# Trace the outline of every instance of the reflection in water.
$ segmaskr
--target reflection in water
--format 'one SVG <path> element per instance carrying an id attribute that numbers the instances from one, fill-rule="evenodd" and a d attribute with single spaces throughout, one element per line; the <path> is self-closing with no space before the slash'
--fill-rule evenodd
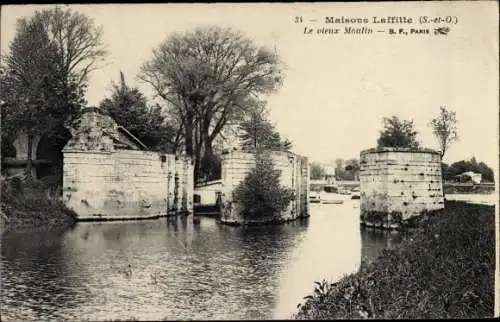
<path id="1" fill-rule="evenodd" d="M 362 259 L 367 262 L 371 262 L 377 259 L 377 258 L 383 249 L 392 249 L 398 244 L 402 241 L 402 237 L 400 233 L 394 231 L 390 231 L 382 230 L 371 228 L 362 228 L 361 241 L 362 239 Z"/>
<path id="2" fill-rule="evenodd" d="M 58 231 L 6 233 L 2 236 L 2 316 L 3 320 L 78 319 L 96 320 L 134 318 L 151 320 L 164 319 L 254 319 L 287 318 L 296 311 L 296 305 L 313 290 L 313 282 L 325 278 L 336 280 L 345 274 L 353 272 L 359 267 L 361 256 L 373 258 L 380 249 L 387 246 L 394 238 L 360 231 L 357 202 L 340 205 L 312 205 L 310 218 L 281 226 L 249 227 L 245 228 L 224 226 L 211 218 L 203 218 L 193 223 L 184 217 L 138 222 L 80 223 L 70 231 Z"/>
<path id="3" fill-rule="evenodd" d="M 279 302 L 272 317 L 278 319 L 287 318 L 297 311 L 297 303 L 302 302 L 304 296 L 312 294 L 314 287 L 314 281 L 329 280 L 337 280 L 345 275 L 356 271 L 359 267 L 361 246 L 358 209 L 354 208 L 352 202 L 338 205 L 332 204 L 312 205 L 310 223 L 307 232 L 303 237 L 302 242 L 293 249 L 289 255 L 288 263 L 284 268 L 280 277 Z"/>
<path id="4" fill-rule="evenodd" d="M 2 238 L 2 308 L 13 306 L 14 308 L 22 302 L 22 309 L 16 310 L 15 319 L 35 319 L 64 318 L 62 311 L 69 307 L 78 307 L 81 303 L 82 297 L 77 294 L 88 294 L 81 276 L 75 273 L 72 268 L 67 266 L 67 254 L 64 248 L 64 231 L 52 230 L 50 231 L 41 231 L 25 232 L 21 234 L 10 232 L 5 233 Z M 9 314 L 2 312 L 2 317 L 9 318 Z"/>

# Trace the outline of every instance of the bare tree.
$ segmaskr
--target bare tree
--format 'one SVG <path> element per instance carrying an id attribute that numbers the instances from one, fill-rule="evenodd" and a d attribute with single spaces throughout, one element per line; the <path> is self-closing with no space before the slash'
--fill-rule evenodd
<path id="1" fill-rule="evenodd" d="M 432 128 L 435 135 L 439 142 L 440 147 L 441 151 L 441 157 L 445 156 L 445 153 L 449 148 L 452 142 L 458 139 L 457 123 L 456 114 L 454 111 L 449 110 L 445 107 L 441 106 L 440 109 L 440 115 L 433 119 L 431 121 L 429 124 Z"/>
<path id="2" fill-rule="evenodd" d="M 35 12 L 32 21 L 42 23 L 49 39 L 56 45 L 58 61 L 62 74 L 65 79 L 73 78 L 78 85 L 84 84 L 87 80 L 89 73 L 98 67 L 98 63 L 103 61 L 108 54 L 102 41 L 102 28 L 95 25 L 92 19 L 84 14 L 68 9 L 64 10 L 59 7 L 52 9 L 46 9 Z"/>
<path id="3" fill-rule="evenodd" d="M 139 78 L 153 87 L 155 94 L 176 109 L 184 130 L 185 153 L 195 159 L 195 177 L 198 173 L 201 154 L 212 154 L 212 144 L 216 138 L 227 125 L 242 117 L 252 107 L 249 98 L 272 92 L 278 89 L 282 81 L 282 66 L 274 52 L 253 44 L 252 40 L 244 37 L 241 33 L 228 28 L 211 27 L 197 29 L 181 34 L 173 34 L 153 50 L 153 58 L 142 66 Z"/>

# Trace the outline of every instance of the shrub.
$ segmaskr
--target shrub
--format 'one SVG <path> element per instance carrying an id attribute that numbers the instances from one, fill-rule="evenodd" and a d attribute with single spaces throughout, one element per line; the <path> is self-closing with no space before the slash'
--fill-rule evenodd
<path id="1" fill-rule="evenodd" d="M 281 171 L 275 168 L 275 166 L 267 152 L 259 151 L 256 154 L 256 165 L 247 175 L 243 181 L 236 187 L 234 194 L 234 200 L 240 204 L 242 208 L 241 210 L 244 217 L 250 219 L 258 219 L 262 218 L 271 219 L 277 219 L 280 215 L 282 211 L 286 209 L 293 198 L 293 190 L 286 188 L 280 184 Z"/>
<path id="2" fill-rule="evenodd" d="M 76 213 L 64 205 L 58 193 L 51 193 L 51 187 L 42 181 L 27 181 L 17 178 L 13 178 L 9 180 L 1 177 L 1 204 L 4 220 L 14 225 L 35 224 L 54 222 L 74 222 L 76 219 Z"/>

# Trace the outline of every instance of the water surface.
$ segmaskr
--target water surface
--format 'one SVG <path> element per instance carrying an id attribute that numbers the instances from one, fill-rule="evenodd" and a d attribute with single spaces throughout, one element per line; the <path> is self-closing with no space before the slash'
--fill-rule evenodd
<path id="1" fill-rule="evenodd" d="M 311 218 L 280 226 L 242 228 L 219 225 L 214 218 L 203 218 L 196 224 L 181 218 L 136 222 L 80 223 L 69 231 L 37 231 L 5 232 L 2 236 L 1 267 L 2 295 L 2 320 L 100 320 L 136 318 L 142 320 L 175 319 L 256 319 L 289 318 L 302 298 L 313 291 L 313 282 L 325 278 L 333 281 L 358 269 L 362 257 L 372 261 L 383 248 L 391 247 L 400 241 L 397 235 L 359 229 L 359 200 L 354 200 L 341 205 L 325 205 L 311 204 Z"/>

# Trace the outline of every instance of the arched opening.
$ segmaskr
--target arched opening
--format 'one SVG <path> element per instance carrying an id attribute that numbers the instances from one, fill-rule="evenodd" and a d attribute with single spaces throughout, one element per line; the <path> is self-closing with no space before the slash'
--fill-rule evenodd
<path id="1" fill-rule="evenodd" d="M 12 142 L 6 139 L 2 139 L 1 146 L 1 160 L 2 164 L 1 169 L 1 174 L 7 176 L 9 172 L 8 173 L 7 159 L 15 159 L 17 155 L 17 152 Z"/>
<path id="2" fill-rule="evenodd" d="M 63 163 L 63 155 L 62 150 L 71 137 L 71 132 L 65 128 L 56 132 L 44 134 L 40 139 L 36 153 L 37 166 L 36 164 L 37 172 L 37 179 L 48 177 L 50 177 L 51 181 L 55 181 L 62 185 Z"/>

